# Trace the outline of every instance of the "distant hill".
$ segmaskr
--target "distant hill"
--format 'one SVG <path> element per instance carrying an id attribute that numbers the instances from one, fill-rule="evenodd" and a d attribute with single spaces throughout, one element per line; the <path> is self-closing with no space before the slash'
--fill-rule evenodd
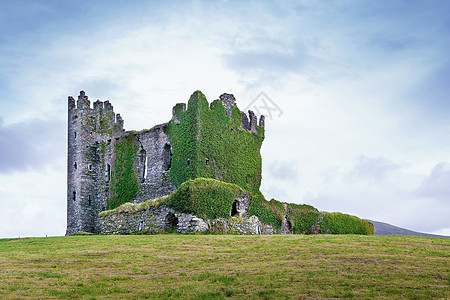
<path id="1" fill-rule="evenodd" d="M 370 220 L 367 220 L 374 224 L 374 235 L 408 235 L 426 237 L 427 237 L 450 238 L 450 236 L 446 236 L 430 234 L 418 232 L 398 227 L 387 223 Z"/>

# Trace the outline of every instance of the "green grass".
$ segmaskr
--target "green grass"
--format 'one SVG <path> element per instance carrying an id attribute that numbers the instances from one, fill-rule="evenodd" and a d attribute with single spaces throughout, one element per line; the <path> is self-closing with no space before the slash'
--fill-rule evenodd
<path id="1" fill-rule="evenodd" d="M 446 239 L 403 236 L 317 235 L 257 236 L 206 235 L 173 235 L 134 236 L 77 236 L 46 238 L 0 239 L 0 299 L 48 298 L 81 299 L 213 299 L 240 298 L 259 299 L 344 298 L 371 299 L 375 298 L 416 299 L 450 299 L 450 240 Z"/>

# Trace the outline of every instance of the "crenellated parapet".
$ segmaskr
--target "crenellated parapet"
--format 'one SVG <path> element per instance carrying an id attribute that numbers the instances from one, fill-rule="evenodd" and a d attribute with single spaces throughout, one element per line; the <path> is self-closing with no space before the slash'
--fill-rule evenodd
<path id="1" fill-rule="evenodd" d="M 77 107 L 79 109 L 90 109 L 90 101 L 88 100 L 88 96 L 86 96 L 84 91 L 80 91 L 80 95 L 78 96 Z"/>
<path id="2" fill-rule="evenodd" d="M 98 100 L 93 103 L 93 107 L 94 111 L 98 111 L 104 108 L 104 105 L 102 101 Z"/>
<path id="3" fill-rule="evenodd" d="M 258 126 L 257 117 L 253 111 L 249 110 L 248 113 L 248 117 L 246 113 L 242 112 L 241 115 L 241 124 L 240 128 L 246 130 L 247 130 L 254 134 L 257 134 L 257 130 L 256 128 L 257 126 L 264 127 L 265 125 L 265 116 L 261 115 Z"/>
<path id="4" fill-rule="evenodd" d="M 123 130 L 124 121 L 120 114 L 117 114 L 116 117 L 116 123 L 118 127 L 117 129 L 119 130 Z"/>
<path id="5" fill-rule="evenodd" d="M 226 110 L 226 113 L 229 117 L 231 114 L 231 108 L 232 106 L 236 106 L 236 100 L 233 94 L 231 94 L 223 93 L 219 98 L 222 102 Z"/>
<path id="6" fill-rule="evenodd" d="M 124 122 L 120 114 L 115 115 L 113 107 L 107 99 L 105 102 L 98 100 L 93 102 L 93 106 L 91 109 L 91 103 L 84 91 L 81 91 L 76 102 L 72 96 L 68 96 L 68 103 L 69 115 L 72 115 L 72 118 L 80 118 L 80 124 L 77 126 L 80 130 L 89 131 L 89 135 L 95 136 L 97 140 L 105 139 L 102 136 L 109 135 L 114 135 L 123 134 Z"/>
<path id="7" fill-rule="evenodd" d="M 258 125 L 257 121 L 257 117 L 253 111 L 249 110 L 248 113 L 248 118 L 244 111 L 243 113 L 242 111 L 241 128 L 242 129 L 248 130 L 255 134 L 257 133 L 256 127 L 257 125 L 262 127 L 266 126 L 265 125 L 264 118 L 263 114 L 260 118 L 259 125 Z M 219 98 L 221 101 L 226 110 L 226 113 L 229 117 L 231 114 L 232 107 L 237 107 L 236 102 L 236 100 L 233 94 L 231 94 L 223 93 Z"/>
<path id="8" fill-rule="evenodd" d="M 241 123 L 240 128 L 249 131 L 254 134 L 257 134 L 257 126 L 261 127 L 265 127 L 265 116 L 263 115 L 260 116 L 259 123 L 256 115 L 253 111 L 249 110 L 247 115 L 245 112 L 241 112 Z M 221 102 L 225 109 L 226 115 L 230 117 L 233 107 L 237 109 L 236 99 L 233 94 L 222 93 L 219 98 Z M 177 124 L 181 123 L 177 117 L 180 113 L 186 112 L 186 103 L 178 103 L 173 107 L 172 112 L 172 118 Z"/>
<path id="9" fill-rule="evenodd" d="M 265 116 L 263 115 L 260 116 L 259 125 L 261 127 L 265 127 Z"/>

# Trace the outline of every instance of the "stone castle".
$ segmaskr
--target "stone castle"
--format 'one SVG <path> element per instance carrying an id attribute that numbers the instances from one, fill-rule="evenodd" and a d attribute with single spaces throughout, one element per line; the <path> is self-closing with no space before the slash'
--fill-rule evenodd
<path id="1" fill-rule="evenodd" d="M 103 232 L 99 213 L 117 206 L 125 202 L 139 203 L 152 199 L 171 194 L 186 180 L 198 178 L 209 178 L 236 184 L 253 193 L 259 192 L 261 177 L 261 162 L 260 149 L 264 136 L 264 116 L 260 116 L 259 123 L 255 114 L 251 111 L 246 114 L 237 108 L 234 96 L 230 94 L 222 94 L 219 99 L 209 104 L 201 91 L 196 91 L 191 97 L 187 105 L 179 102 L 173 109 L 172 118 L 169 122 L 141 131 L 124 131 L 124 122 L 120 115 L 115 113 L 110 102 L 97 100 L 92 104 L 82 90 L 76 102 L 73 97 L 68 97 L 68 143 L 67 188 L 67 227 L 66 234 L 82 231 L 94 233 Z"/>

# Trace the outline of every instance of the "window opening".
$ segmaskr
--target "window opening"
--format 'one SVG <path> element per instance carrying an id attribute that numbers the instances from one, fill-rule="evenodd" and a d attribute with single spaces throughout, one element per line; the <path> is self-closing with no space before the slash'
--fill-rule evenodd
<path id="1" fill-rule="evenodd" d="M 74 168 L 76 171 L 77 167 L 77 162 L 75 162 L 74 164 Z"/>
<path id="2" fill-rule="evenodd" d="M 169 144 L 165 144 L 163 153 L 164 169 L 166 171 L 170 170 L 172 158 L 172 154 L 171 147 Z"/>
<path id="3" fill-rule="evenodd" d="M 140 164 L 142 167 L 142 181 L 146 181 L 145 180 L 147 177 L 147 157 L 146 152 L 143 148 L 140 152 L 139 156 L 140 160 Z"/>
<path id="4" fill-rule="evenodd" d="M 92 171 L 92 165 L 90 164 L 88 166 L 90 171 L 91 169 Z"/>
<path id="5" fill-rule="evenodd" d="M 91 195 L 88 195 L 88 205 L 91 206 Z"/>
<path id="6" fill-rule="evenodd" d="M 73 201 L 76 201 L 76 193 L 74 190 L 73 195 Z"/>
<path id="7" fill-rule="evenodd" d="M 186 163 L 188 167 L 190 164 L 190 159 L 187 159 Z"/>
<path id="8" fill-rule="evenodd" d="M 77 136 L 76 130 L 74 133 L 74 138 L 78 137 Z"/>
<path id="9" fill-rule="evenodd" d="M 109 164 L 107 164 L 107 183 L 111 182 L 110 181 L 111 173 L 111 169 Z"/>
<path id="10" fill-rule="evenodd" d="M 147 177 L 147 156 L 145 156 L 144 165 L 144 173 L 143 175 L 144 181 Z"/>

